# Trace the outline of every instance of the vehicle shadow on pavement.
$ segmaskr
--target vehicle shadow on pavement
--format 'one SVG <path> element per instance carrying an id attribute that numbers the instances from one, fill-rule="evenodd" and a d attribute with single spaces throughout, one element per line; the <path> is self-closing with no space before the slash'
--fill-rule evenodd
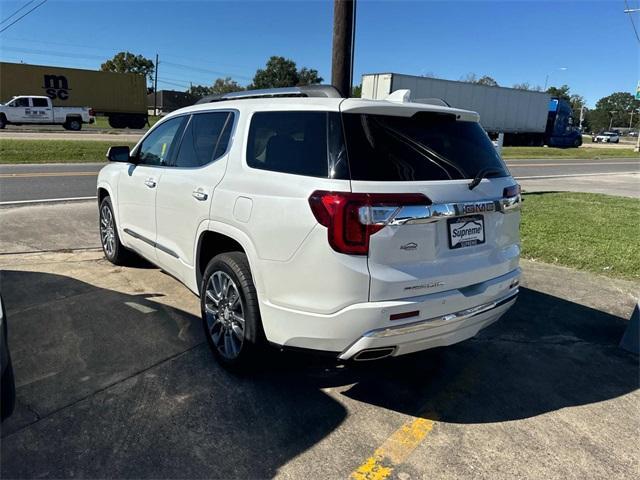
<path id="1" fill-rule="evenodd" d="M 2 478 L 67 477 L 164 478 L 266 478 L 275 476 L 280 467 L 327 437 L 346 419 L 347 410 L 334 396 L 408 414 L 453 423 L 505 422 L 618 397 L 638 388 L 637 357 L 616 348 L 626 324 L 624 319 L 524 288 L 516 306 L 501 320 L 470 341 L 454 346 L 387 361 L 344 365 L 314 356 L 290 353 L 269 355 L 256 373 L 239 377 L 220 368 L 213 360 L 205 341 L 199 317 L 162 303 L 163 294 L 148 292 L 129 294 L 102 288 L 62 275 L 34 272 L 2 271 L 2 293 L 8 312 L 9 340 L 16 373 L 18 408 L 15 415 L 2 425 Z M 327 387 L 338 387 L 332 396 L 321 390 Z"/>
<path id="2" fill-rule="evenodd" d="M 470 423 L 503 422 L 532 417 L 564 408 L 600 402 L 630 393 L 639 388 L 638 357 L 617 347 L 628 322 L 619 317 L 530 289 L 522 288 L 517 303 L 501 320 L 470 340 L 454 346 L 421 353 L 390 361 L 374 375 L 365 375 L 344 394 L 351 398 L 401 412 L 452 423 Z"/>
<path id="3" fill-rule="evenodd" d="M 216 364 L 206 344 L 199 317 L 162 304 L 162 294 L 150 293 L 128 294 L 102 288 L 63 275 L 18 271 L 2 271 L 2 293 L 8 312 L 9 344 L 15 368 L 18 400 L 16 414 L 2 424 L 1 466 L 3 478 L 106 478 L 271 478 L 277 473 L 278 468 L 330 434 L 347 417 L 345 407 L 318 388 L 318 383 L 288 372 L 243 377 L 231 374 Z M 126 287 L 136 292 L 135 284 Z"/>

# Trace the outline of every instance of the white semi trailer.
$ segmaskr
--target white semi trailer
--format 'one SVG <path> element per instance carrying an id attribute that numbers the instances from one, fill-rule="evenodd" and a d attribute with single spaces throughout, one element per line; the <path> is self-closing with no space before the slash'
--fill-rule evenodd
<path id="1" fill-rule="evenodd" d="M 573 126 L 572 111 L 568 102 L 554 98 L 548 93 L 509 88 L 488 86 L 465 82 L 415 76 L 394 73 L 364 74 L 362 80 L 362 98 L 375 99 L 383 99 L 393 92 L 402 89 L 411 90 L 411 101 L 419 102 L 435 98 L 443 100 L 453 107 L 479 112 L 481 125 L 493 137 L 504 132 L 504 145 L 545 145 L 563 147 L 576 147 L 582 145 L 581 133 Z"/>

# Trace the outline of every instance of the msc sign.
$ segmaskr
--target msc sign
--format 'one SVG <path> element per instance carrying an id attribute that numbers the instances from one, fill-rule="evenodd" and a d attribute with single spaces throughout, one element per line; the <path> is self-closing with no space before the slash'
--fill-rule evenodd
<path id="1" fill-rule="evenodd" d="M 53 100 L 58 99 L 63 100 L 67 100 L 69 96 L 69 84 L 67 78 L 63 75 L 58 75 L 44 74 L 44 86 L 41 88 L 44 88 L 47 96 Z"/>

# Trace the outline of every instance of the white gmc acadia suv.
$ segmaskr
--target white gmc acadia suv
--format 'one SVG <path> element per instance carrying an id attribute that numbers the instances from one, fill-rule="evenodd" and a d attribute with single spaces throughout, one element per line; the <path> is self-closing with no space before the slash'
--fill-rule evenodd
<path id="1" fill-rule="evenodd" d="M 502 316 L 516 301 L 520 276 L 519 255 L 520 189 L 478 122 L 477 113 L 450 108 L 441 101 L 421 104 L 406 101 L 409 92 L 397 92 L 382 102 L 342 97 L 331 87 L 314 86 L 230 94 L 173 112 L 155 125 L 130 153 L 129 147 L 112 147 L 107 155 L 111 163 L 102 169 L 97 180 L 102 245 L 108 261 L 123 265 L 133 250 L 186 284 L 200 299 L 204 330 L 214 355 L 226 366 L 250 366 L 262 344 L 331 352 L 340 360 L 373 360 L 455 343 L 469 338 Z"/>

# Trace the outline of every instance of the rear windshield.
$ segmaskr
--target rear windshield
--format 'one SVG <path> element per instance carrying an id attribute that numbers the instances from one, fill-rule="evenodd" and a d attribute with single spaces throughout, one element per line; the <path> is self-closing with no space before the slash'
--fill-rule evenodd
<path id="1" fill-rule="evenodd" d="M 420 112 L 411 117 L 343 113 L 344 130 L 350 170 L 351 180 L 384 181 L 421 181 L 474 178 L 481 170 L 492 169 L 485 177 L 500 177 L 510 175 L 488 136 L 477 122 L 457 121 L 454 115 L 429 112 Z"/>

